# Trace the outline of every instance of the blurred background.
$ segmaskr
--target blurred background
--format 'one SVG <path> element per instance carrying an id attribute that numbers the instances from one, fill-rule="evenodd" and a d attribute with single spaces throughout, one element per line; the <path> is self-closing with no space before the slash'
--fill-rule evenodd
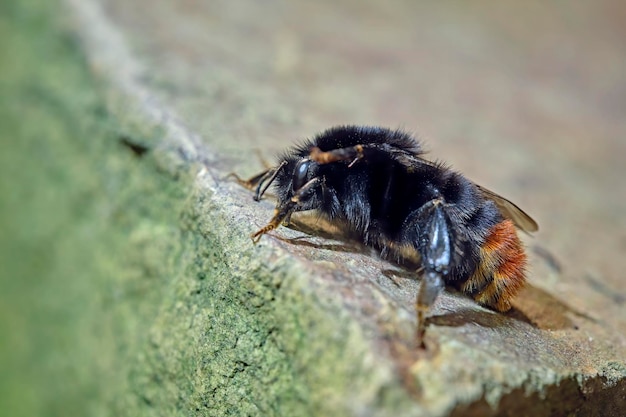
<path id="1" fill-rule="evenodd" d="M 160 263 L 181 249 L 171 245 L 180 230 L 175 201 L 184 200 L 184 192 L 170 179 L 153 175 L 154 167 L 134 163 L 136 156 L 117 145 L 121 122 L 106 109 L 107 91 L 126 78 L 151 92 L 151 99 L 172 110 L 209 149 L 221 155 L 219 170 L 258 171 L 241 150 L 258 149 L 268 156 L 331 125 L 348 123 L 382 125 L 407 129 L 423 139 L 433 158 L 445 160 L 474 180 L 515 201 L 540 223 L 540 233 L 528 244 L 541 247 L 559 266 L 557 274 L 531 274 L 530 280 L 581 311 L 606 319 L 609 327 L 626 335 L 624 256 L 626 249 L 626 47 L 626 3 L 616 0 L 564 2 L 524 1 L 433 2 L 353 0 L 305 2 L 301 1 L 78 1 L 11 0 L 0 3 L 0 408 L 10 415 L 105 415 L 122 413 L 133 399 L 119 398 L 133 379 L 133 361 L 146 336 L 140 320 L 154 312 L 160 284 L 184 265 Z M 93 47 L 108 30 L 119 34 L 119 39 L 102 39 L 102 50 Z M 118 68 L 106 67 L 112 55 L 122 57 Z M 539 256 L 535 268 L 542 273 L 548 260 Z"/>

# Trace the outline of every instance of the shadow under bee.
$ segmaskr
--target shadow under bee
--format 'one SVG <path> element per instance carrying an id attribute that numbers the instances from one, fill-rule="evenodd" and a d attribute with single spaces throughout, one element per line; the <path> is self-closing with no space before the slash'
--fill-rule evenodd
<path id="1" fill-rule="evenodd" d="M 426 319 L 426 323 L 438 326 L 459 327 L 470 323 L 490 328 L 495 328 L 507 325 L 513 320 L 529 324 L 533 327 L 542 330 L 578 330 L 578 326 L 572 317 L 576 317 L 596 323 L 596 319 L 573 308 L 544 290 L 527 283 L 513 301 L 513 308 L 505 313 L 498 313 L 482 308 L 463 308 L 443 314 L 430 316 Z"/>
<path id="2" fill-rule="evenodd" d="M 293 238 L 286 238 L 277 233 L 272 237 L 283 242 L 299 246 L 345 253 L 364 254 L 370 254 L 372 249 L 360 243 L 349 234 L 348 231 L 334 224 L 329 223 L 324 218 L 304 215 L 291 220 L 287 228 L 309 235 Z M 324 239 L 333 243 L 322 243 L 313 241 L 308 237 L 314 237 Z"/>
<path id="3" fill-rule="evenodd" d="M 444 314 L 427 316 L 426 323 L 436 326 L 458 327 L 468 324 L 476 324 L 483 327 L 496 328 L 510 324 L 510 320 L 522 322 L 542 330 L 554 330 L 579 329 L 571 317 L 579 317 L 595 323 L 595 319 L 571 307 L 566 303 L 542 289 L 527 283 L 512 302 L 513 307 L 509 312 L 499 313 L 483 308 L 464 308 Z M 331 242 L 326 244 L 311 240 L 306 236 L 294 238 L 285 238 L 276 233 L 274 238 L 293 245 L 344 253 L 371 254 L 373 249 L 360 243 L 345 230 L 341 227 L 326 220 L 315 216 L 299 216 L 294 218 L 288 227 L 310 236 L 327 240 Z M 391 264 L 390 268 L 381 269 L 382 274 L 393 282 L 398 288 L 402 285 L 396 278 L 420 280 L 419 263 L 414 260 L 407 260 L 390 255 L 383 258 Z M 466 297 L 462 293 L 449 286 L 447 291 Z"/>

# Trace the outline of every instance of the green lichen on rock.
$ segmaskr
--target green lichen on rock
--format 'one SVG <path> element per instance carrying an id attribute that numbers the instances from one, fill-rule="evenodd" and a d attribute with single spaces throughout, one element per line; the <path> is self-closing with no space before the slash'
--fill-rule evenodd
<path id="1" fill-rule="evenodd" d="M 91 76 L 73 34 L 62 25 L 55 5 L 40 1 L 2 4 L 2 41 L 0 116 L 3 146 L 0 161 L 2 239 L 1 346 L 0 407 L 15 415 L 331 415 L 393 399 L 397 407 L 402 407 L 403 390 L 391 387 L 381 393 L 377 385 L 367 386 L 379 372 L 358 330 L 337 305 L 316 299 L 313 291 L 292 278 L 303 273 L 286 257 L 267 264 L 268 251 L 252 246 L 243 227 L 235 230 L 223 208 L 215 204 L 209 189 L 193 189 L 194 164 L 180 164 L 167 147 L 160 147 L 159 130 L 142 127 L 142 116 L 129 116 L 123 100 L 103 100 L 103 85 Z"/>
<path id="2" fill-rule="evenodd" d="M 0 298 L 0 369 L 0 406 L 7 415 L 110 415 L 126 409 L 119 402 L 129 391 L 127 373 L 147 335 L 146 317 L 153 317 L 169 278 L 169 264 L 180 252 L 178 217 L 185 192 L 178 182 L 156 171 L 150 157 L 140 159 L 120 143 L 118 124 L 109 114 L 100 96 L 98 83 L 92 78 L 76 39 L 62 22 L 59 3 L 40 1 L 3 2 L 0 8 L 0 121 L 2 148 L 0 155 L 0 263 L 2 267 Z"/>

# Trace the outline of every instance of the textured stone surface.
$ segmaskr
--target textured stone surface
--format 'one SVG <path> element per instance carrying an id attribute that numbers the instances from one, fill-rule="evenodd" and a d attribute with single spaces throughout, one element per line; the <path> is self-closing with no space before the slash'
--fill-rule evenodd
<path id="1" fill-rule="evenodd" d="M 626 123 L 623 118 L 625 58 L 622 46 L 624 8 L 617 2 L 580 2 L 576 7 L 512 2 L 419 6 L 407 1 L 375 2 L 200 2 L 67 0 L 72 24 L 93 72 L 99 79 L 123 143 L 146 147 L 146 158 L 120 159 L 121 167 L 142 161 L 143 177 L 111 194 L 115 201 L 126 192 L 151 202 L 153 223 L 142 224 L 142 210 L 130 209 L 137 223 L 112 243 L 128 242 L 129 262 L 116 262 L 115 277 L 136 277 L 116 280 L 122 295 L 131 290 L 133 297 L 109 300 L 114 316 L 108 323 L 117 336 L 104 357 L 120 365 L 110 380 L 124 382 L 104 396 L 107 404 L 130 415 L 307 415 L 618 415 L 626 405 L 626 321 L 622 251 L 626 248 L 626 188 L 623 184 Z M 526 240 L 534 259 L 528 285 L 509 315 L 496 314 L 455 293 L 446 292 L 431 313 L 427 354 L 410 347 L 415 324 L 413 302 L 419 283 L 409 271 L 383 261 L 310 216 L 299 216 L 294 229 L 281 228 L 253 247 L 247 236 L 271 217 L 273 202 L 253 203 L 248 192 L 221 178 L 231 170 L 253 175 L 260 167 L 255 150 L 269 156 L 295 141 L 336 123 L 384 124 L 422 132 L 434 156 L 444 158 L 472 178 L 518 202 L 540 222 L 540 234 Z M 161 189 L 141 188 L 142 182 L 162 184 Z M 129 312 L 136 317 L 130 324 L 120 324 Z"/>

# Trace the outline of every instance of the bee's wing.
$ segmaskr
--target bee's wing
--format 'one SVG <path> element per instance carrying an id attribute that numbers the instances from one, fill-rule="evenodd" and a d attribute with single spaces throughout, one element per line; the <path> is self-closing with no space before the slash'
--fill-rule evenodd
<path id="1" fill-rule="evenodd" d="M 514 203 L 496 193 L 477 184 L 475 184 L 484 197 L 493 201 L 501 212 L 503 216 L 513 221 L 516 227 L 523 231 L 529 233 L 538 231 L 538 225 L 534 219 L 533 219 Z M 425 164 L 433 166 L 437 166 L 437 163 L 424 159 L 417 155 L 412 155 L 404 158 L 409 160 L 407 161 L 399 160 L 409 167 L 415 164 Z"/>
<path id="2" fill-rule="evenodd" d="M 526 213 L 516 205 L 507 199 L 481 186 L 476 185 L 478 189 L 482 192 L 485 197 L 493 201 L 501 212 L 504 217 L 511 219 L 518 228 L 523 231 L 528 233 L 538 231 L 538 224 Z"/>

